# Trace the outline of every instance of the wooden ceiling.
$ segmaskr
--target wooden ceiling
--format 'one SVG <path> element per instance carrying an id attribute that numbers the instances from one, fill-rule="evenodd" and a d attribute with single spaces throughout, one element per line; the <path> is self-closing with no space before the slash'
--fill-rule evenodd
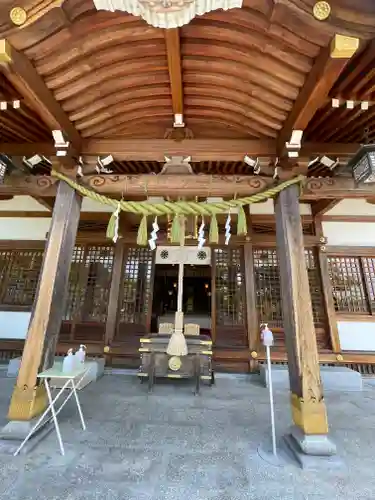
<path id="1" fill-rule="evenodd" d="M 226 11 L 216 11 L 199 17 L 180 29 L 164 30 L 153 28 L 140 19 L 124 13 L 97 12 L 92 0 L 29 0 L 28 5 L 28 22 L 18 29 L 9 22 L 9 9 L 15 2 L 3 2 L 0 8 L 0 37 L 7 39 L 12 47 L 13 66 L 4 70 L 4 87 L 22 99 L 21 109 L 0 112 L 1 142 L 44 142 L 51 139 L 51 130 L 56 127 L 64 130 L 79 150 L 80 139 L 113 138 L 162 138 L 172 131 L 174 113 L 183 114 L 185 124 L 194 138 L 261 139 L 274 139 L 284 144 L 297 124 L 303 124 L 308 141 L 361 142 L 364 128 L 375 125 L 375 107 L 362 111 L 331 108 L 330 97 L 361 98 L 371 99 L 375 90 L 374 73 L 375 2 L 371 0 L 356 0 L 355 5 L 349 0 L 335 0 L 330 21 L 318 22 L 312 16 L 313 0 L 245 0 L 243 8 Z M 345 63 L 330 62 L 325 50 L 336 33 L 360 37 L 363 49 L 344 70 Z M 151 166 L 137 162 L 128 166 L 131 172 L 146 172 Z M 200 167 L 210 170 L 210 165 Z"/>

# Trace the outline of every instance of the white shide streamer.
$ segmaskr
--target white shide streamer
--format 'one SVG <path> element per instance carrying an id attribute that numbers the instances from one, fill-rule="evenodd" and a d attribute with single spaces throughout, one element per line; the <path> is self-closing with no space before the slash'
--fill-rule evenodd
<path id="1" fill-rule="evenodd" d="M 157 221 L 157 217 L 155 217 L 155 219 L 152 225 L 153 230 L 150 235 L 150 238 L 148 242 L 151 250 L 155 250 L 156 248 L 157 232 L 159 231 L 159 227 Z"/>
<path id="2" fill-rule="evenodd" d="M 202 249 L 206 241 L 204 233 L 205 224 L 203 218 L 198 232 L 198 249 Z"/>
<path id="3" fill-rule="evenodd" d="M 229 212 L 225 225 L 225 245 L 228 245 L 231 237 L 231 216 Z"/>
<path id="4" fill-rule="evenodd" d="M 114 231 L 113 242 L 115 243 L 117 242 L 119 235 L 119 222 L 120 208 L 120 204 L 118 204 L 118 205 L 115 212 L 114 211 L 115 221 Z"/>

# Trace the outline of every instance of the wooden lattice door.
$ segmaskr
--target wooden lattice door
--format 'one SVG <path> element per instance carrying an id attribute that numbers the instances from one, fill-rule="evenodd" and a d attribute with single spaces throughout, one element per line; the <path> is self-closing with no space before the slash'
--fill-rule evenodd
<path id="1" fill-rule="evenodd" d="M 254 251 L 254 266 L 257 310 L 260 323 L 267 323 L 274 333 L 275 345 L 281 347 L 285 346 L 280 278 L 279 262 L 276 248 L 256 248 Z M 321 350 L 330 346 L 330 340 L 327 326 L 322 287 L 317 255 L 315 249 L 311 248 L 305 248 L 305 257 L 308 274 L 313 313 L 314 322 L 318 345 Z"/>
<path id="2" fill-rule="evenodd" d="M 95 341 L 104 341 L 104 335 L 107 316 L 108 304 L 114 258 L 114 248 L 109 245 L 77 245 L 74 249 L 71 265 L 64 319 L 60 336 L 60 340 Z"/>
<path id="3" fill-rule="evenodd" d="M 122 276 L 120 288 L 120 297 L 118 311 L 118 322 L 115 340 L 133 343 L 138 343 L 139 337 L 143 334 L 149 331 L 151 319 L 152 297 L 154 269 L 154 254 L 150 249 L 141 247 L 131 247 L 126 250 L 122 270 Z"/>
<path id="4" fill-rule="evenodd" d="M 211 319 L 215 322 L 215 345 L 218 347 L 246 347 L 247 343 L 245 296 L 244 261 L 242 248 L 227 247 L 225 248 L 215 248 L 213 254 L 213 265 L 215 276 L 214 290 L 215 296 L 215 317 Z"/>

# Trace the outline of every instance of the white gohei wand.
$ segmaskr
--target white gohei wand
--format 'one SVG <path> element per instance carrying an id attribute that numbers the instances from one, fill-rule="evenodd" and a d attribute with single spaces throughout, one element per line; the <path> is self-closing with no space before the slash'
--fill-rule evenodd
<path id="1" fill-rule="evenodd" d="M 273 392 L 272 382 L 270 349 L 274 342 L 273 335 L 267 324 L 261 324 L 261 339 L 263 344 L 266 348 L 267 364 L 268 378 L 269 396 L 270 400 L 271 422 L 272 432 L 272 445 L 273 455 L 277 458 L 276 438 L 275 421 L 274 411 Z"/>

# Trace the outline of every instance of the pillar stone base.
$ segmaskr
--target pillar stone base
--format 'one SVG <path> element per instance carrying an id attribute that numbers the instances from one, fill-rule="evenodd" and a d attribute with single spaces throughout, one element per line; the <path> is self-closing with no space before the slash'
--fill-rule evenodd
<path id="1" fill-rule="evenodd" d="M 24 440 L 37 422 L 38 416 L 28 421 L 9 421 L 0 431 L 0 453 L 2 454 L 13 455 L 17 449 Z M 35 448 L 54 428 L 53 422 L 47 420 L 32 436 L 22 449 L 20 453 L 22 454 L 26 454 Z"/>
<path id="2" fill-rule="evenodd" d="M 306 435 L 328 435 L 328 423 L 326 407 L 323 399 L 319 400 L 309 399 L 311 400 L 305 400 L 292 393 L 291 396 L 291 400 L 292 418 L 295 425 Z"/>
<path id="3" fill-rule="evenodd" d="M 331 441 L 327 435 L 306 435 L 298 427 L 293 427 L 289 434 L 285 435 L 282 442 L 283 446 L 291 457 L 295 460 L 302 469 L 313 470 L 332 470 L 341 469 L 345 466 L 343 462 L 336 454 L 336 445 Z"/>
<path id="4" fill-rule="evenodd" d="M 48 400 L 45 388 L 43 385 L 25 389 L 15 386 L 12 396 L 8 414 L 9 421 L 20 421 L 27 422 L 31 420 L 35 417 L 43 413 L 43 411 L 48 407 Z"/>
<path id="5" fill-rule="evenodd" d="M 298 426 L 293 426 L 289 435 L 291 438 L 303 453 L 307 455 L 324 456 L 332 456 L 336 454 L 336 446 L 329 438 L 327 434 L 316 435 L 308 435 L 303 432 Z"/>

